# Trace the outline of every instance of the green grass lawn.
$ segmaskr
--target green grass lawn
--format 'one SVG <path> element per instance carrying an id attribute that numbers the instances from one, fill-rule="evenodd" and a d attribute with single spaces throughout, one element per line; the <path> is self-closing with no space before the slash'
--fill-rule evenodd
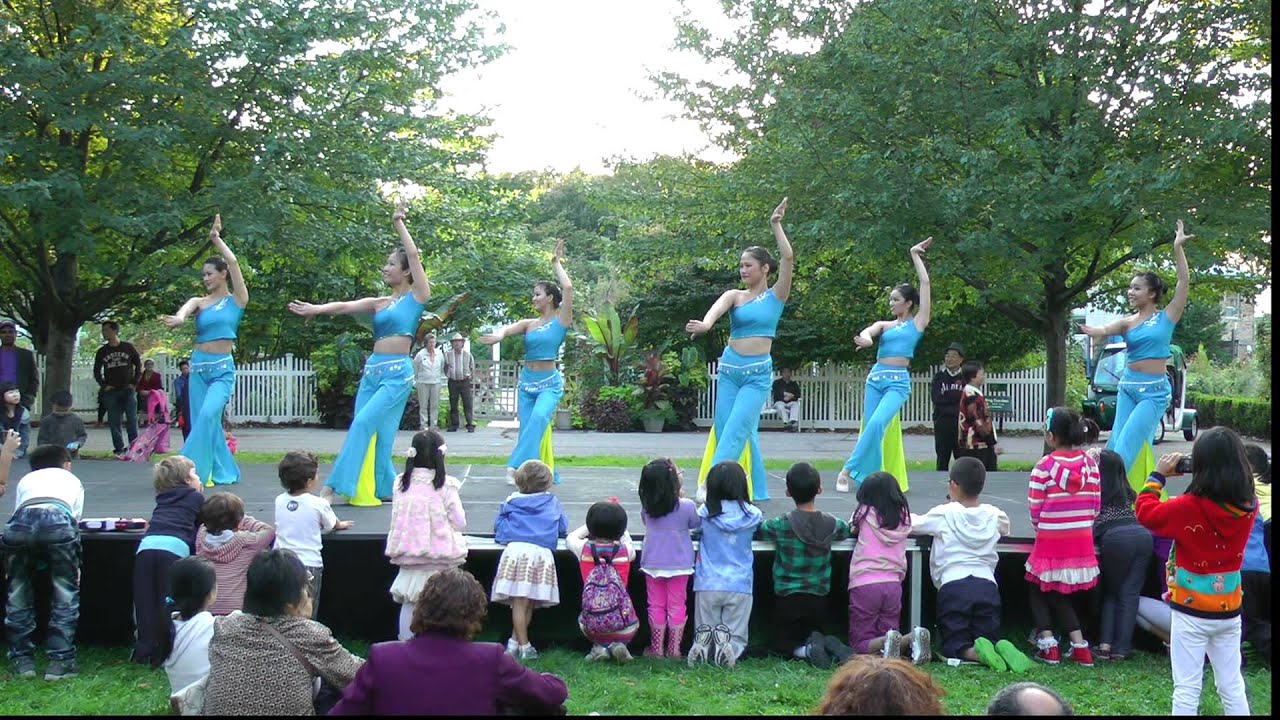
<path id="1" fill-rule="evenodd" d="M 682 663 L 638 658 L 627 666 L 585 663 L 578 652 L 545 648 L 540 659 L 529 663 L 530 668 L 559 675 L 569 686 L 568 713 L 582 715 L 595 711 L 605 715 L 713 715 L 804 714 L 815 708 L 833 671 L 822 671 L 799 662 L 774 659 L 743 660 L 733 671 L 704 665 L 691 670 Z M 1072 703 L 1077 714 L 1138 715 L 1168 714 L 1172 685 L 1167 657 L 1140 653 L 1125 663 L 1084 668 L 1065 664 L 1054 667 L 1038 665 L 1024 675 L 996 672 L 977 666 L 950 667 L 935 661 L 927 669 L 946 691 L 943 704 L 949 714 L 980 715 L 993 694 L 1007 683 L 1028 679 L 1054 688 Z M 153 671 L 128 663 L 128 648 L 86 647 L 80 650 L 81 677 L 53 683 L 15 678 L 7 664 L 0 673 L 0 715 L 34 714 L 51 715 L 168 715 L 168 684 L 163 670 Z M 1271 674 L 1254 665 L 1245 674 L 1251 711 L 1256 715 L 1271 714 Z M 1205 714 L 1221 714 L 1210 671 L 1206 675 L 1201 710 Z M 347 642 L 346 646 L 359 655 L 367 651 L 367 643 Z"/>

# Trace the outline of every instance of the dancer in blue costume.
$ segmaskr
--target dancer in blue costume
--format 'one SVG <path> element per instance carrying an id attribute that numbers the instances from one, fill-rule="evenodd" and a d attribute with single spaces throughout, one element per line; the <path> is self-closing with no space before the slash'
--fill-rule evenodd
<path id="1" fill-rule="evenodd" d="M 1126 342 L 1126 367 L 1120 380 L 1113 424 L 1107 447 L 1121 456 L 1132 484 L 1139 489 L 1154 466 L 1150 444 L 1170 400 L 1172 390 L 1166 372 L 1173 332 L 1185 309 L 1189 294 L 1189 269 L 1184 249 L 1186 241 L 1195 236 L 1185 234 L 1183 222 L 1178 219 L 1173 247 L 1176 263 L 1177 283 L 1171 300 L 1162 310 L 1158 306 L 1167 288 L 1161 279 L 1152 272 L 1137 273 L 1131 280 L 1127 293 L 1129 304 L 1136 310 L 1134 314 L 1101 327 L 1080 325 L 1080 331 L 1098 343 L 1105 343 L 1109 336 L 1123 335 Z M 1145 459 L 1145 468 L 1138 463 Z"/>
<path id="2" fill-rule="evenodd" d="M 760 413 L 771 391 L 773 366 L 770 353 L 778 322 L 791 289 L 794 261 L 793 249 L 781 225 L 789 199 L 784 198 L 771 215 L 770 223 L 779 251 L 779 260 L 775 260 L 764 247 L 751 246 L 740 255 L 739 276 L 746 289 L 729 290 L 722 294 L 701 320 L 689 320 L 684 329 L 695 337 L 710 330 L 726 311 L 730 318 L 730 339 L 719 360 L 714 419 L 698 480 L 698 497 L 701 502 L 707 472 L 720 461 L 738 461 L 748 473 L 748 489 L 752 502 L 768 500 L 767 477 L 759 448 L 758 429 Z M 779 273 L 776 283 L 768 287 L 769 275 L 775 270 Z"/>
<path id="3" fill-rule="evenodd" d="M 885 462 L 884 441 L 886 432 L 910 394 L 909 364 L 918 343 L 931 318 L 931 291 L 930 280 L 922 257 L 932 242 L 931 236 L 910 249 L 911 258 L 917 272 L 919 290 L 906 283 L 893 287 L 889 299 L 889 308 L 895 319 L 876 322 L 861 331 L 854 340 L 857 349 L 870 348 L 875 337 L 881 337 L 876 361 L 866 380 L 862 423 L 853 452 L 836 479 L 836 491 L 849 492 L 871 474 L 882 470 Z M 897 477 L 900 487 L 906 488 L 905 477 Z"/>
<path id="4" fill-rule="evenodd" d="M 248 301 L 248 291 L 237 259 L 220 236 L 220 215 L 216 215 L 208 239 L 220 256 L 210 257 L 202 265 L 202 280 L 208 295 L 191 298 L 182 305 L 177 314 L 160 318 L 167 328 L 174 329 L 182 325 L 190 315 L 195 315 L 196 344 L 190 360 L 191 370 L 188 392 L 191 417 L 191 429 L 183 445 L 182 454 L 192 461 L 200 480 L 210 486 L 239 483 L 240 471 L 226 443 L 222 425 L 223 413 L 234 389 L 235 367 L 232 355 L 239 325 Z"/>
<path id="5" fill-rule="evenodd" d="M 402 201 L 392 216 L 402 246 L 390 253 L 382 269 L 382 279 L 392 290 L 391 295 L 317 305 L 298 301 L 291 302 L 288 307 L 291 312 L 304 317 L 347 314 L 373 314 L 374 352 L 366 361 L 355 402 L 355 415 L 322 494 L 326 497 L 345 496 L 353 506 L 375 506 L 390 498 L 397 473 L 392 463 L 392 447 L 414 380 L 409 351 L 431 290 L 418 251 L 404 224 L 405 206 Z"/>
<path id="6" fill-rule="evenodd" d="M 481 342 L 486 345 L 493 345 L 512 335 L 524 335 L 525 361 L 519 375 L 517 409 L 519 425 L 517 441 L 507 463 L 507 482 L 514 486 L 514 472 L 525 460 L 538 459 L 552 469 L 555 484 L 561 482 L 555 469 L 551 438 L 552 422 L 558 403 L 563 394 L 563 382 L 560 370 L 556 366 L 560 348 L 573 322 L 573 288 L 569 277 L 562 264 L 565 243 L 563 238 L 556 243 L 553 259 L 553 269 L 558 283 L 539 281 L 533 285 L 532 303 L 539 317 L 524 319 L 481 337 Z"/>

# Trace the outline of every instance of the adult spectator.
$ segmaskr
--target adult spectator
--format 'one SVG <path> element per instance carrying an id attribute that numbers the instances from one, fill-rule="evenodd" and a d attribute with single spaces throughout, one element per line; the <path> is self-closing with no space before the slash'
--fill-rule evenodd
<path id="1" fill-rule="evenodd" d="M 105 406 L 113 444 L 113 453 L 120 458 L 138 436 L 136 387 L 142 372 L 141 359 L 133 344 L 119 340 L 119 323 L 109 320 L 102 323 L 101 332 L 105 342 L 96 353 L 93 371 L 94 377 L 101 389 L 103 402 Z M 129 443 L 125 443 L 121 425 L 123 420 Z"/>
<path id="2" fill-rule="evenodd" d="M 936 457 L 936 470 L 942 472 L 947 471 L 957 443 L 959 406 L 964 383 L 961 377 L 961 366 L 965 359 L 963 346 L 953 341 L 944 352 L 943 368 L 936 373 L 931 380 L 930 393 L 934 408 L 933 421 Z"/>
<path id="3" fill-rule="evenodd" d="M 137 384 L 137 405 L 145 409 L 148 425 L 155 422 L 157 407 L 162 418 L 167 405 L 167 398 L 164 392 L 161 375 L 156 371 L 154 360 L 148 359 L 144 361 L 142 373 Z"/>
<path id="4" fill-rule="evenodd" d="M 312 620 L 307 571 L 299 558 L 290 550 L 262 550 L 248 566 L 243 612 L 217 618 L 209 650 L 210 670 L 201 715 L 314 715 L 319 701 L 313 701 L 315 677 L 340 691 L 350 683 L 363 662 L 340 645 L 326 626 Z"/>
<path id="5" fill-rule="evenodd" d="M 818 715 L 943 715 L 944 711 L 940 699 L 946 693 L 929 675 L 902 658 L 886 658 L 875 655 L 855 655 L 835 673 L 817 710 Z"/>
<path id="6" fill-rule="evenodd" d="M 185 359 L 178 362 L 179 376 L 174 379 L 173 386 L 175 397 L 175 409 L 174 414 L 185 441 L 191 430 L 190 399 L 189 392 L 191 367 L 189 361 Z"/>
<path id="7" fill-rule="evenodd" d="M 521 666 L 499 643 L 472 642 L 486 616 L 488 601 L 482 585 L 469 573 L 456 567 L 431 575 L 418 598 L 411 627 L 412 640 L 377 643 L 370 647 L 369 657 L 330 715 L 436 715 L 563 714 L 562 704 L 567 697 L 566 683 L 550 673 L 538 673 Z"/>
<path id="8" fill-rule="evenodd" d="M 989 716 L 1058 715 L 1074 715 L 1073 710 L 1066 700 L 1049 688 L 1033 682 L 1017 682 L 1009 685 L 998 691 L 988 706 L 985 714 Z"/>
<path id="9" fill-rule="evenodd" d="M 438 428 L 439 394 L 440 384 L 444 376 L 444 353 L 437 348 L 437 341 L 434 334 L 428 334 L 425 340 L 425 346 L 413 357 L 414 381 L 418 399 L 420 422 L 419 427 L 421 431 Z"/>
<path id="10" fill-rule="evenodd" d="M 458 403 L 460 399 L 464 409 L 467 432 L 474 432 L 476 428 L 473 417 L 472 378 L 475 365 L 471 352 L 464 349 L 465 339 L 461 333 L 455 332 L 450 339 L 451 349 L 444 354 L 444 370 L 448 381 L 449 409 L 448 431 L 456 431 L 459 426 Z"/>
<path id="11" fill-rule="evenodd" d="M 31 350 L 16 347 L 17 326 L 11 319 L 0 320 L 0 384 L 11 383 L 19 388 L 21 396 L 21 404 L 29 410 L 32 410 L 39 384 L 39 379 L 34 354 Z"/>
<path id="12" fill-rule="evenodd" d="M 780 369 L 780 377 L 772 383 L 772 394 L 773 406 L 778 416 L 783 421 L 785 430 L 799 432 L 800 404 L 801 393 L 799 384 L 792 379 L 793 370 L 787 366 Z"/>

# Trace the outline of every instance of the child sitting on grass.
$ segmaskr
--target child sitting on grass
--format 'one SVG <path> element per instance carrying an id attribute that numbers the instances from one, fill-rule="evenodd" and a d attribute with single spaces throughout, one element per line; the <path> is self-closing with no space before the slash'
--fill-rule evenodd
<path id="1" fill-rule="evenodd" d="M 638 630 L 639 622 L 627 590 L 631 560 L 636 555 L 631 537 L 626 530 L 628 519 L 625 509 L 615 501 L 594 503 L 588 510 L 585 524 L 567 535 L 565 544 L 579 561 L 583 582 L 579 626 L 585 637 L 593 643 L 585 660 L 595 661 L 611 658 L 621 664 L 633 659 L 626 645 L 634 638 Z"/>
<path id="2" fill-rule="evenodd" d="M 213 615 L 227 615 L 242 608 L 246 585 L 246 573 L 250 564 L 259 551 L 270 548 L 275 538 L 275 530 L 269 525 L 246 515 L 243 500 L 230 492 L 218 492 L 208 496 L 202 516 L 204 524 L 197 533 L 198 554 L 212 562 L 216 571 L 218 592 L 216 599 L 209 609 Z"/>
<path id="3" fill-rule="evenodd" d="M 774 542 L 776 547 L 773 569 L 774 591 L 774 622 L 771 631 L 775 651 L 788 657 L 803 659 L 817 667 L 825 669 L 848 659 L 852 651 L 837 638 L 821 633 L 822 618 L 827 614 L 831 575 L 831 549 L 833 543 L 850 537 L 851 529 L 847 522 L 816 509 L 815 499 L 823 491 L 820 474 L 811 464 L 795 463 L 786 474 L 786 495 L 795 502 L 793 512 L 763 522 L 756 534 L 762 539 Z"/>
<path id="4" fill-rule="evenodd" d="M 207 676 L 209 672 L 208 646 L 214 631 L 214 618 L 208 609 L 217 597 L 216 573 L 214 567 L 207 559 L 196 556 L 189 556 L 174 563 L 169 572 L 169 585 L 168 610 L 170 614 L 170 628 L 160 636 L 159 652 L 170 684 L 171 692 L 175 692 Z"/>
<path id="5" fill-rule="evenodd" d="M 949 470 L 948 502 L 934 507 L 924 514 L 910 516 L 913 533 L 934 536 L 930 556 L 930 574 L 937 591 L 937 626 L 941 635 L 942 656 L 986 665 L 999 671 L 1010 669 L 1021 674 L 1030 668 L 1031 661 L 1009 641 L 999 639 L 1001 599 L 994 573 L 998 560 L 995 548 L 999 538 L 1010 533 L 1010 520 L 1005 512 L 980 500 L 986 473 L 983 462 L 975 457 L 960 457 L 953 462 Z"/>

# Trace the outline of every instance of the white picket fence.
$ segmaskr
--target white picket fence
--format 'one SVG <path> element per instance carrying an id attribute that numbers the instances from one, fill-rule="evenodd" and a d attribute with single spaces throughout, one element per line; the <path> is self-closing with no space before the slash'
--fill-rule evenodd
<path id="1" fill-rule="evenodd" d="M 859 429 L 862 418 L 865 380 L 869 367 L 861 366 L 813 363 L 797 370 L 792 376 L 801 388 L 801 427 L 834 430 Z M 1031 429 L 1043 425 L 1046 409 L 1046 370 L 1042 367 L 1013 373 L 989 374 L 986 381 L 988 389 L 994 384 L 1006 384 L 1012 401 L 1012 411 L 1002 419 L 1005 429 Z M 930 368 L 927 373 L 912 373 L 911 378 L 911 394 L 901 413 L 901 421 L 905 427 L 932 424 L 933 406 L 929 391 L 930 381 L 941 366 Z M 700 426 L 710 426 L 713 421 L 718 374 L 716 362 L 707 365 L 712 381 L 701 397 L 695 422 Z"/>

